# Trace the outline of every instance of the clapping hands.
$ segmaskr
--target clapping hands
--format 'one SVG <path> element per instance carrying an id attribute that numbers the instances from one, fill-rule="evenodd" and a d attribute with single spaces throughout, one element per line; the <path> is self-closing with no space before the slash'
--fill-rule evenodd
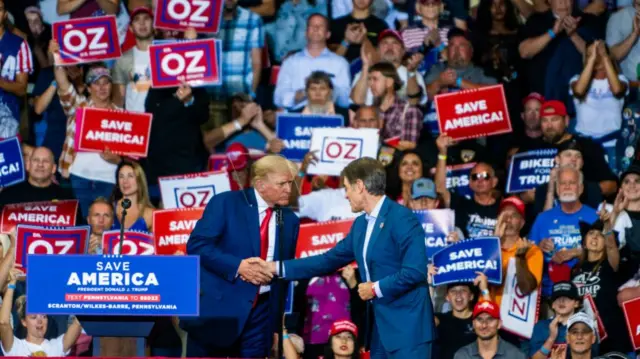
<path id="1" fill-rule="evenodd" d="M 246 282 L 249 282 L 255 285 L 264 285 L 270 283 L 275 273 L 275 262 L 267 262 L 262 259 L 257 257 L 253 257 L 242 260 L 238 269 L 238 274 L 241 279 Z"/>

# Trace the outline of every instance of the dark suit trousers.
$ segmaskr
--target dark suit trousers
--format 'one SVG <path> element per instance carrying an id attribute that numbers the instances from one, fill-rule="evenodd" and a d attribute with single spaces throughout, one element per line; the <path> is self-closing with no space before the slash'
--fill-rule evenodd
<path id="1" fill-rule="evenodd" d="M 377 324 L 374 318 L 372 330 L 370 350 L 370 359 L 406 359 L 410 358 L 423 359 L 432 359 L 432 342 L 425 342 L 413 347 L 403 348 L 390 352 L 385 350 L 380 339 Z"/>
<path id="2" fill-rule="evenodd" d="M 259 296 L 256 305 L 251 311 L 240 337 L 231 347 L 225 348 L 221 348 L 213 347 L 207 343 L 197 342 L 189 337 L 187 341 L 187 357 L 221 357 L 244 358 L 264 358 L 269 356 L 270 348 L 274 334 L 269 332 L 270 323 L 269 316 L 270 309 L 269 304 L 269 292 Z"/>

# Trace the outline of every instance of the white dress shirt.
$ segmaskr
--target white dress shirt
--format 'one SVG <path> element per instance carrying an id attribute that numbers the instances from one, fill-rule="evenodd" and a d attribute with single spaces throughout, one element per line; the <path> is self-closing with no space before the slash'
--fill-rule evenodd
<path id="1" fill-rule="evenodd" d="M 326 47 L 317 57 L 312 57 L 306 48 L 289 57 L 283 62 L 279 72 L 274 93 L 274 103 L 277 107 L 295 109 L 301 108 L 306 104 L 306 100 L 299 103 L 295 103 L 295 95 L 296 91 L 305 89 L 305 83 L 308 76 L 315 71 L 323 71 L 332 75 L 332 82 L 334 86 L 333 94 L 335 102 L 338 106 L 346 108 L 349 106 L 349 98 L 351 87 L 351 83 L 350 68 L 348 62 L 342 57 L 332 52 Z"/>
<path id="2" fill-rule="evenodd" d="M 378 202 L 370 214 L 364 215 L 368 223 L 365 236 L 365 240 L 363 248 L 363 259 L 365 272 L 365 276 L 368 283 L 371 279 L 367 263 L 367 251 L 369 243 L 371 236 L 376 224 L 376 221 L 382 206 L 387 196 L 383 196 Z M 375 282 L 373 286 L 374 289 L 378 298 L 383 298 L 382 291 L 381 293 L 379 286 L 379 282 Z M 384 224 L 380 223 L 379 225 L 381 226 Z"/>
<path id="3" fill-rule="evenodd" d="M 276 216 L 275 211 L 271 217 L 268 226 L 268 238 L 269 238 L 267 254 L 266 261 L 269 262 L 273 261 L 275 252 L 276 230 Z M 259 213 L 259 228 L 266 216 L 266 211 L 269 206 L 268 205 L 255 189 L 254 190 L 256 199 Z M 260 287 L 259 293 L 262 294 L 270 291 L 270 285 L 264 285 Z"/>

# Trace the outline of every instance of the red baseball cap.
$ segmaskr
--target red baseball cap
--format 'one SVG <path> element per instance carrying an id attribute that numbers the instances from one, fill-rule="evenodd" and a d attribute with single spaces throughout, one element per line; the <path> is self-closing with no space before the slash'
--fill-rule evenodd
<path id="1" fill-rule="evenodd" d="M 483 313 L 487 313 L 492 317 L 496 319 L 500 319 L 500 309 L 496 302 L 483 300 L 484 301 L 480 301 L 475 305 L 472 316 L 472 319 L 475 319 L 479 315 Z"/>
<path id="2" fill-rule="evenodd" d="M 383 31 L 379 34 L 378 41 L 379 42 L 386 37 L 392 36 L 393 37 L 402 44 L 404 44 L 402 38 L 402 37 L 398 31 L 390 29 L 387 29 Z"/>
<path id="3" fill-rule="evenodd" d="M 528 101 L 532 100 L 536 100 L 541 103 L 541 104 L 545 102 L 545 100 L 544 96 L 536 92 L 532 92 L 523 99 L 522 104 L 525 105 Z"/>
<path id="4" fill-rule="evenodd" d="M 546 101 L 541 105 L 540 112 L 540 117 L 549 116 L 567 116 L 567 112 L 565 104 L 563 102 L 556 100 L 549 100 L 551 101 Z"/>
<path id="5" fill-rule="evenodd" d="M 352 322 L 348 320 L 340 320 L 334 322 L 330 330 L 330 336 L 331 336 L 347 331 L 351 333 L 356 337 L 357 337 L 358 331 L 357 326 Z"/>
<path id="6" fill-rule="evenodd" d="M 247 167 L 249 160 L 249 151 L 243 144 L 236 142 L 228 146 L 225 152 L 229 162 L 229 171 L 239 171 L 244 169 Z"/>
<path id="7" fill-rule="evenodd" d="M 149 16 L 153 18 L 154 16 L 152 11 L 149 7 L 143 6 L 138 6 L 140 7 L 136 7 L 131 13 L 130 16 L 131 22 L 138 14 L 143 13 L 145 13 L 149 15 Z"/>
<path id="8" fill-rule="evenodd" d="M 502 212 L 505 207 L 509 206 L 513 206 L 517 211 L 524 219 L 525 215 L 525 204 L 519 197 L 515 196 L 511 196 L 502 200 L 499 207 L 499 212 Z"/>

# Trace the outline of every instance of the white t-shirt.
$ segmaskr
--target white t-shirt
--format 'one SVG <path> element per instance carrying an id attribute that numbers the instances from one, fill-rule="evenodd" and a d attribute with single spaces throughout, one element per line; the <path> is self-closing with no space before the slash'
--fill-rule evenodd
<path id="1" fill-rule="evenodd" d="M 624 101 L 624 97 L 620 98 L 616 98 L 611 91 L 608 80 L 606 79 L 593 79 L 587 94 L 582 102 L 574 97 L 574 103 L 576 110 L 577 119 L 576 130 L 578 133 L 588 137 L 598 138 L 620 130 L 622 122 L 622 112 Z M 627 85 L 627 92 L 625 96 L 629 94 L 629 90 L 628 81 L 624 75 L 619 75 L 618 78 Z M 570 81 L 569 91 L 573 97 L 573 91 L 570 85 L 578 80 L 579 75 L 575 75 Z"/>
<path id="2" fill-rule="evenodd" d="M 344 188 L 334 189 L 329 188 L 311 192 L 309 194 L 301 196 L 298 201 L 299 207 L 299 216 L 321 222 L 332 220 L 340 220 L 354 218 L 362 213 L 353 213 L 346 197 L 346 193 Z"/>
<path id="3" fill-rule="evenodd" d="M 404 100 L 408 100 L 407 92 L 407 88 L 408 72 L 406 67 L 402 64 L 397 70 L 398 75 L 403 84 L 402 88 L 397 92 L 398 97 Z M 420 100 L 420 104 L 427 104 L 427 94 L 426 87 L 423 76 L 416 74 L 416 78 L 418 85 L 422 91 L 422 96 Z M 367 88 L 367 92 L 365 101 L 365 105 L 369 106 L 373 105 L 373 95 L 370 89 L 371 88 Z M 352 89 L 356 84 L 362 75 L 362 71 L 356 74 L 352 83 Z"/>
<path id="4" fill-rule="evenodd" d="M 147 94 L 151 85 L 150 58 L 149 51 L 142 51 L 135 47 L 133 49 L 133 67 L 130 76 L 130 80 L 127 85 L 125 101 L 125 107 L 128 111 L 145 112 L 145 102 Z"/>
<path id="5" fill-rule="evenodd" d="M 71 350 L 64 351 L 63 343 L 64 333 L 56 338 L 51 340 L 46 339 L 39 345 L 27 342 L 25 339 L 19 339 L 14 336 L 13 346 L 10 351 L 7 352 L 4 347 L 1 348 L 4 356 L 28 357 L 35 356 L 57 357 L 67 356 Z M 43 352 L 47 355 L 33 355 L 38 352 Z"/>

